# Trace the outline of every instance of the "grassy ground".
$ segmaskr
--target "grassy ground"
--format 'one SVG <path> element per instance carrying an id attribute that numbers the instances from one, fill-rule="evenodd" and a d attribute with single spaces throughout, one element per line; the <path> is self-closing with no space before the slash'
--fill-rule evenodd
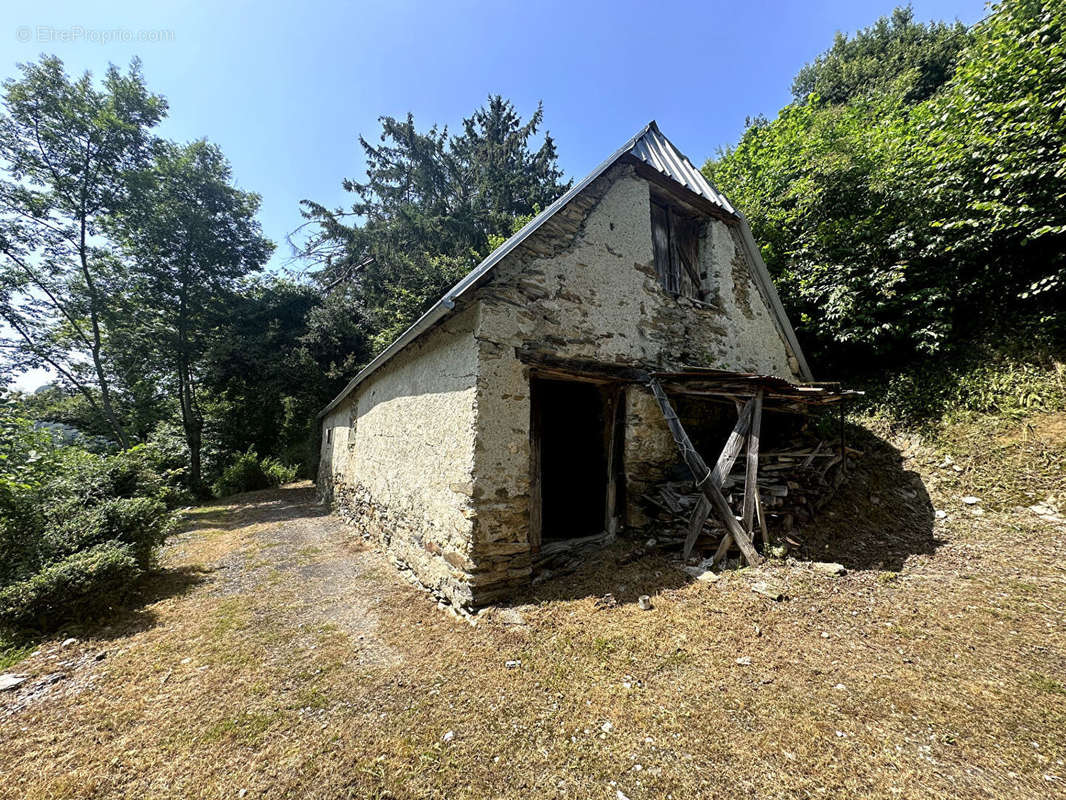
<path id="1" fill-rule="evenodd" d="M 1065 499 L 1066 417 L 1049 415 L 1015 422 L 954 425 L 934 441 L 859 433 L 865 456 L 853 465 L 852 479 L 808 536 L 806 556 L 847 564 L 848 574 L 833 579 L 799 565 L 731 572 L 715 583 L 692 581 L 663 554 L 620 566 L 621 544 L 573 576 L 551 580 L 511 607 L 489 610 L 474 627 L 442 613 L 373 550 L 346 539 L 347 530 L 314 504 L 309 488 L 290 487 L 195 510 L 165 553 L 165 572 L 146 586 L 141 605 L 118 616 L 108 627 L 65 632 L 10 668 L 29 676 L 23 687 L 0 697 L 0 797 L 598 798 L 787 797 L 1066 797 L 1066 522 L 1046 512 Z M 787 599 L 776 603 L 751 592 L 751 583 L 768 577 L 787 586 Z M 634 599 L 650 593 L 655 608 L 641 612 Z M 617 605 L 597 601 L 612 592 Z"/>

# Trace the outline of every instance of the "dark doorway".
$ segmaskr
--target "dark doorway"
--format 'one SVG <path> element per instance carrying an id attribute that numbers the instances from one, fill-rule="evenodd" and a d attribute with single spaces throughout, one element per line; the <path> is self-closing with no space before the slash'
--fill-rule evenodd
<path id="1" fill-rule="evenodd" d="M 605 389 L 596 383 L 533 378 L 531 388 L 533 435 L 533 503 L 532 536 L 534 544 L 554 542 L 599 534 L 605 530 L 608 489 L 608 448 L 610 439 Z"/>

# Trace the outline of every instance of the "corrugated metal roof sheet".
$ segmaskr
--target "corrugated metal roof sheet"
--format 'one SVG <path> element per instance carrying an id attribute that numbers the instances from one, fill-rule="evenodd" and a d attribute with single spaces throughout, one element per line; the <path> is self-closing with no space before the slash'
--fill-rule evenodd
<path id="1" fill-rule="evenodd" d="M 799 361 L 802 374 L 809 379 L 810 371 L 758 250 L 743 215 L 736 211 L 725 197 L 712 186 L 695 167 L 659 130 L 655 122 L 651 121 L 588 175 L 555 201 L 498 248 L 447 292 L 440 300 L 355 376 L 343 390 L 318 415 L 323 416 L 335 407 L 357 386 L 387 361 L 452 311 L 458 298 L 481 283 L 482 279 L 505 257 L 622 157 L 631 155 L 641 160 L 690 191 L 701 196 L 738 218 L 748 253 L 754 263 L 756 281 L 769 300 L 775 322 Z"/>
<path id="2" fill-rule="evenodd" d="M 729 201 L 710 184 L 698 169 L 682 154 L 673 145 L 658 129 L 655 124 L 651 123 L 644 134 L 638 138 L 630 151 L 633 155 L 693 192 L 731 213 L 736 213 Z"/>

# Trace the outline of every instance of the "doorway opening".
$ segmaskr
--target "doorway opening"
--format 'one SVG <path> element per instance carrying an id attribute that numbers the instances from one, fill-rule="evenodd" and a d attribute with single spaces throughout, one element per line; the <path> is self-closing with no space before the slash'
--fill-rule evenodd
<path id="1" fill-rule="evenodd" d="M 532 438 L 532 486 L 531 543 L 536 550 L 542 545 L 598 535 L 608 530 L 613 505 L 611 471 L 615 401 L 610 387 L 589 381 L 531 378 Z"/>

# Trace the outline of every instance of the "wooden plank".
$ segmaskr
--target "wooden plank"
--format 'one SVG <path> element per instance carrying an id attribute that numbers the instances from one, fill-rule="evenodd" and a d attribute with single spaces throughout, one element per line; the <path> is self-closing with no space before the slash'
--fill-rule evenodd
<path id="1" fill-rule="evenodd" d="M 530 380 L 531 418 L 530 435 L 530 520 L 529 541 L 531 552 L 535 554 L 540 551 L 542 538 L 542 469 L 541 462 L 542 410 L 536 387 L 536 380 Z"/>
<path id="2" fill-rule="evenodd" d="M 761 425 L 763 390 L 759 389 L 752 401 L 754 403 L 749 437 L 745 478 L 745 491 L 743 505 L 743 529 L 750 535 L 753 530 L 753 516 L 758 498 L 758 448 Z M 712 565 L 717 565 L 724 559 L 735 537 L 727 530 L 712 560 Z"/>
<path id="3" fill-rule="evenodd" d="M 760 564 L 762 560 L 746 533 L 737 521 L 720 489 L 710 481 L 711 471 L 695 449 L 661 386 L 655 379 L 651 379 L 648 384 L 660 407 L 668 426 L 686 464 L 696 480 L 697 485 L 710 502 L 734 538 L 748 562 L 753 566 Z"/>
<path id="4" fill-rule="evenodd" d="M 756 490 L 756 511 L 764 547 L 764 553 L 769 553 L 770 545 L 770 541 L 760 494 Z"/>
<path id="5" fill-rule="evenodd" d="M 683 561 L 687 561 L 696 542 L 710 514 L 712 507 L 710 501 L 705 497 L 701 495 L 690 519 L 688 531 L 683 547 L 682 555 Z"/>
<path id="6" fill-rule="evenodd" d="M 825 441 L 820 441 L 816 447 L 807 457 L 803 463 L 803 468 L 809 467 L 821 449 Z"/>
<path id="7" fill-rule="evenodd" d="M 742 446 L 751 421 L 754 404 L 754 400 L 750 400 L 739 410 L 737 422 L 726 443 L 712 472 L 710 480 L 717 488 L 721 488 L 725 478 L 730 473 Z M 683 560 L 687 560 L 704 525 L 711 511 L 711 503 L 705 497 L 701 497 L 692 515 L 688 532 L 683 549 Z"/>
<path id="8" fill-rule="evenodd" d="M 679 276 L 670 269 L 674 261 L 671 257 L 671 247 L 669 217 L 669 209 L 665 206 L 653 201 L 651 205 L 651 225 L 653 249 L 656 271 L 660 282 L 666 291 L 675 295 L 680 291 Z"/>
<path id="9" fill-rule="evenodd" d="M 759 441 L 761 426 L 763 391 L 760 389 L 753 399 L 753 406 L 751 426 L 748 436 L 744 502 L 743 503 L 743 523 L 745 531 L 752 535 L 755 506 L 755 498 L 758 492 L 757 486 Z"/>

